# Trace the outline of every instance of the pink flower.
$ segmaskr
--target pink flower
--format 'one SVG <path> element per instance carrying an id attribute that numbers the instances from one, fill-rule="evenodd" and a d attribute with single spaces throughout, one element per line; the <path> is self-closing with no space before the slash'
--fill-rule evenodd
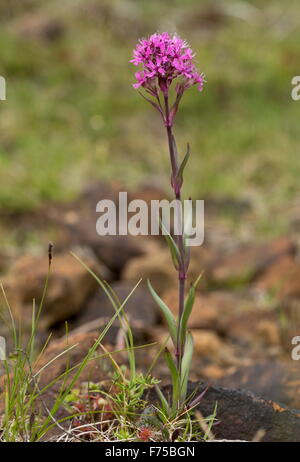
<path id="1" fill-rule="evenodd" d="M 166 95 L 170 86 L 174 79 L 178 79 L 176 90 L 178 94 L 185 90 L 193 85 L 197 85 L 199 91 L 202 91 L 204 83 L 204 74 L 198 72 L 194 63 L 194 53 L 187 43 L 175 34 L 171 36 L 166 32 L 153 34 L 147 39 L 140 39 L 133 53 L 133 59 L 130 61 L 136 66 L 140 66 L 141 70 L 135 74 L 136 81 L 133 85 L 136 89 L 140 87 L 144 88 L 153 95 L 157 95 L 160 90 Z"/>

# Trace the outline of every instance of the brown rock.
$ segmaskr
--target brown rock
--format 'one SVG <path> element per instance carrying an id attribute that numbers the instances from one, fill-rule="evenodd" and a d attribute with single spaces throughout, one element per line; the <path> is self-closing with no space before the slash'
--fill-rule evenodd
<path id="1" fill-rule="evenodd" d="M 118 235 L 114 236 L 99 236 L 96 231 L 96 222 L 100 215 L 95 212 L 92 214 L 83 215 L 78 223 L 69 223 L 68 227 L 71 233 L 71 240 L 76 243 L 89 246 L 101 262 L 107 266 L 110 270 L 119 275 L 128 261 L 136 257 L 140 257 L 146 253 L 146 247 L 148 243 L 141 239 L 145 236 L 139 236 L 135 237 Z M 66 219 L 71 219 L 68 215 Z"/>
<path id="2" fill-rule="evenodd" d="M 233 348 L 219 336 L 214 331 L 202 329 L 192 329 L 191 331 L 194 342 L 194 361 L 192 368 L 193 377 L 197 378 L 206 376 L 203 370 L 204 365 L 210 360 L 217 366 L 221 365 L 225 366 L 242 365 L 245 361 L 235 357 Z M 151 330 L 151 337 L 159 346 L 166 345 L 169 350 L 174 352 L 174 347 L 167 330 L 160 327 L 156 327 Z"/>
<path id="3" fill-rule="evenodd" d="M 160 236 L 161 242 L 158 244 L 149 239 L 148 247 L 146 249 L 146 255 L 130 260 L 123 273 L 124 279 L 131 281 L 137 281 L 141 277 L 145 282 L 148 278 L 157 292 L 161 295 L 171 288 L 178 286 L 178 277 L 177 272 L 174 268 L 169 250 L 166 245 L 164 237 Z M 200 273 L 202 273 L 200 285 L 201 289 L 206 288 L 209 275 L 209 268 L 216 259 L 216 250 L 204 245 L 198 248 L 191 248 L 191 256 L 187 284 L 188 285 L 196 280 Z"/>
<path id="4" fill-rule="evenodd" d="M 257 288 L 269 292 L 274 295 L 276 295 L 279 299 L 292 298 L 300 298 L 300 264 L 291 256 L 287 255 L 279 259 L 267 268 L 255 282 Z"/>
<path id="5" fill-rule="evenodd" d="M 224 344 L 219 336 L 215 332 L 208 330 L 193 329 L 191 332 L 194 340 L 194 351 L 197 358 L 203 357 L 216 359 L 216 357 L 220 357 L 222 355 L 222 351 L 224 347 Z M 158 342 L 159 345 L 162 345 L 166 340 L 168 336 L 168 330 L 160 327 L 156 328 L 152 331 L 153 339 Z M 169 350 L 173 350 L 173 345 L 171 340 L 169 338 L 167 346 Z"/>
<path id="6" fill-rule="evenodd" d="M 211 283 L 215 286 L 241 286 L 257 277 L 267 268 L 272 264 L 285 256 L 293 256 L 296 251 L 295 245 L 287 238 L 282 238 L 269 243 L 258 245 L 249 244 L 243 246 L 220 257 L 216 263 L 211 269 L 210 273 Z"/>
<path id="7" fill-rule="evenodd" d="M 222 340 L 220 338 L 215 332 L 207 330 L 196 330 L 192 330 L 192 334 L 194 341 L 194 350 L 197 357 L 201 356 L 213 358 L 219 357 L 224 347 Z"/>
<path id="8" fill-rule="evenodd" d="M 144 255 L 146 251 L 142 241 L 140 237 L 124 236 L 99 236 L 95 235 L 93 240 L 86 239 L 83 235 L 83 242 L 87 241 L 99 259 L 103 263 L 114 272 L 119 275 L 125 266 L 131 259 Z"/>
<path id="9" fill-rule="evenodd" d="M 13 23 L 13 30 L 19 34 L 22 38 L 31 39 L 39 39 L 47 41 L 52 41 L 62 36 L 64 31 L 64 27 L 62 23 L 59 19 L 51 17 L 38 12 L 33 14 L 28 14 L 22 17 Z"/>
<path id="10" fill-rule="evenodd" d="M 135 337 L 144 337 L 143 333 L 147 331 L 151 330 L 151 326 L 155 325 L 159 318 L 158 308 L 156 303 L 150 293 L 148 289 L 142 286 L 138 286 L 127 301 L 124 307 L 124 311 L 126 315 L 134 334 L 139 334 Z M 115 313 L 113 306 L 105 293 L 100 288 L 88 302 L 85 307 L 72 325 L 72 327 L 79 328 L 83 325 L 94 325 L 94 320 L 102 321 L 104 322 L 98 324 L 105 326 Z M 133 284 L 125 281 L 111 283 L 111 287 L 117 296 L 121 303 L 126 299 L 131 292 L 134 286 Z M 106 337 L 111 343 L 115 343 L 120 327 L 120 323 L 117 318 Z"/>
<path id="11" fill-rule="evenodd" d="M 283 407 L 276 402 L 264 399 L 249 392 L 242 390 L 238 390 L 211 386 L 204 395 L 200 403 L 197 407 L 203 416 L 206 417 L 213 415 L 217 403 L 216 417 L 218 424 L 212 426 L 212 431 L 216 439 L 252 441 L 257 434 L 258 430 L 264 430 L 262 442 L 300 442 L 300 411 Z M 189 382 L 188 389 L 188 396 L 196 392 L 199 396 L 207 387 L 206 383 L 199 383 Z M 167 386 L 162 390 L 167 397 L 171 392 L 171 387 Z M 152 393 L 152 401 L 156 403 L 157 397 Z"/>
<path id="12" fill-rule="evenodd" d="M 46 328 L 66 319 L 79 312 L 88 296 L 96 290 L 97 284 L 95 280 L 83 266 L 71 254 L 65 253 L 54 255 L 52 262 L 51 269 L 47 291 L 41 316 L 40 328 Z M 48 268 L 48 261 L 47 257 L 35 257 L 27 255 L 19 258 L 11 268 L 5 281 L 4 286 L 7 290 L 7 296 L 9 300 L 12 298 L 13 302 L 11 303 L 14 314 L 17 319 L 21 319 L 25 325 L 30 325 L 32 312 L 32 300 L 35 299 L 37 306 L 41 300 L 47 276 Z M 110 275 L 107 269 L 103 266 L 101 267 L 90 252 L 75 249 L 75 253 L 79 254 L 85 263 L 93 270 L 104 277 L 109 279 Z"/>
<path id="13" fill-rule="evenodd" d="M 212 430 L 217 440 L 218 439 L 241 440 L 252 441 L 257 434 L 258 430 L 264 430 L 263 442 L 300 442 L 300 412 L 296 410 L 286 408 L 273 401 L 267 400 L 246 391 L 211 386 L 198 407 L 202 415 L 206 417 L 212 415 L 217 401 L 217 413 L 218 425 L 213 426 Z M 195 384 L 190 384 L 188 392 L 192 392 L 195 388 Z M 200 386 L 199 393 L 203 391 L 206 385 Z"/>
<path id="14" fill-rule="evenodd" d="M 191 328 L 199 328 L 216 330 L 222 333 L 226 332 L 228 326 L 231 322 L 232 317 L 239 312 L 245 311 L 255 306 L 256 302 L 254 298 L 248 294 L 237 294 L 219 290 L 206 293 L 198 293 L 196 296 L 194 306 L 190 316 L 188 326 Z M 167 292 L 163 298 L 166 303 L 174 314 L 176 317 L 178 312 L 178 294 L 176 289 L 172 289 Z"/>
<path id="15" fill-rule="evenodd" d="M 258 337 L 264 341 L 268 346 L 277 346 L 281 344 L 281 339 L 280 328 L 277 321 L 266 320 L 262 320 L 258 323 L 257 327 L 257 331 Z"/>
<path id="16" fill-rule="evenodd" d="M 41 391 L 45 387 L 50 385 L 41 395 L 37 400 L 35 410 L 45 416 L 48 416 L 45 405 L 51 410 L 59 394 L 63 392 L 73 379 L 79 367 L 95 343 L 99 336 L 100 332 L 95 331 L 87 333 L 70 334 L 67 338 L 60 339 L 52 341 L 34 367 L 35 380 Z M 108 378 L 108 370 L 111 370 L 111 363 L 99 345 L 81 372 L 79 377 L 74 383 L 73 387 L 76 388 L 83 382 L 92 382 L 97 383 Z M 2 403 L 4 403 L 3 394 L 5 387 L 5 376 L 0 377 L 0 416 L 3 411 Z M 60 419 L 70 415 L 63 405 L 57 411 L 55 415 L 56 419 Z M 114 351 L 107 343 L 105 346 L 108 351 Z M 114 358 L 120 362 L 120 357 L 114 353 Z M 54 434 L 61 433 L 60 429 L 55 428 Z M 103 355 L 100 360 L 99 362 L 99 355 Z M 47 432 L 46 436 L 48 439 L 49 435 Z"/>
<path id="17" fill-rule="evenodd" d="M 55 378 L 60 376 L 66 369 L 68 363 L 70 369 L 80 363 L 85 357 L 99 336 L 100 332 L 98 331 L 88 333 L 70 334 L 67 339 L 66 337 L 52 341 L 40 360 L 36 366 L 37 371 L 44 368 L 42 373 L 39 375 L 40 387 L 48 383 Z M 96 361 L 92 363 L 89 363 L 80 378 L 80 381 L 86 381 L 90 376 L 90 380 L 96 382 L 102 379 L 104 375 L 99 366 L 99 362 Z M 99 346 L 96 352 L 104 353 Z M 69 348 L 71 349 L 65 354 L 61 354 Z M 74 375 L 74 371 L 70 376 L 69 379 Z M 62 355 L 53 361 L 58 355 Z M 47 367 L 47 365 L 51 361 L 51 365 Z M 56 388 L 60 384 L 56 383 Z"/>
<path id="18" fill-rule="evenodd" d="M 123 279 L 132 282 L 137 282 L 141 277 L 145 285 L 148 279 L 150 280 L 153 287 L 160 295 L 165 292 L 169 288 L 177 285 L 177 273 L 174 267 L 173 268 L 171 257 L 167 249 L 158 246 L 153 254 L 151 253 L 144 257 L 132 259 L 127 265 L 123 273 Z"/>
<path id="19" fill-rule="evenodd" d="M 168 200 L 168 193 L 160 188 L 160 187 L 150 184 L 145 184 L 140 186 L 140 187 L 133 191 L 129 192 L 129 200 L 139 199 L 140 200 L 144 200 L 148 204 L 150 205 L 152 200 L 163 200 L 167 198 Z"/>
<path id="20" fill-rule="evenodd" d="M 267 309 L 252 309 L 235 313 L 227 327 L 227 336 L 243 344 L 252 344 L 255 346 L 269 346 L 280 345 L 280 330 L 278 318 L 275 312 Z"/>
<path id="21" fill-rule="evenodd" d="M 223 368 L 222 368 L 218 365 L 214 364 L 210 364 L 208 365 L 203 367 L 202 370 L 202 375 L 207 378 L 205 379 L 211 381 L 216 381 L 216 382 L 222 378 L 226 373 Z"/>
<path id="22" fill-rule="evenodd" d="M 264 306 L 260 300 L 251 292 L 234 293 L 223 291 L 213 291 L 206 293 L 197 293 L 195 303 L 189 320 L 188 327 L 195 329 L 207 329 L 216 331 L 220 334 L 241 345 L 249 345 L 262 348 L 265 347 L 281 347 L 282 337 L 278 314 L 273 310 Z M 176 317 L 178 310 L 178 294 L 176 289 L 172 289 L 167 292 L 163 298 L 165 302 Z"/>
<path id="23" fill-rule="evenodd" d="M 76 201 L 66 204 L 52 204 L 47 211 L 47 219 L 53 226 L 65 229 L 65 237 L 63 242 L 59 243 L 64 250 L 66 245 L 71 246 L 78 245 L 90 247 L 100 261 L 118 276 L 119 276 L 124 267 L 129 260 L 147 253 L 151 239 L 146 236 L 139 236 L 135 237 L 126 235 L 106 236 L 101 236 L 97 234 L 96 226 L 97 220 L 101 214 L 95 211 L 97 204 L 100 200 L 107 199 L 111 200 L 118 206 L 119 191 L 125 191 L 124 186 L 118 183 L 109 183 L 95 182 L 79 196 Z"/>
<path id="24" fill-rule="evenodd" d="M 216 378 L 216 383 L 221 386 L 233 388 L 240 388 L 260 395 L 265 399 L 270 399 L 290 407 L 300 409 L 300 389 L 299 366 L 297 361 L 284 361 L 274 360 L 262 361 L 258 362 L 247 367 L 239 367 L 234 370 L 220 379 Z"/>

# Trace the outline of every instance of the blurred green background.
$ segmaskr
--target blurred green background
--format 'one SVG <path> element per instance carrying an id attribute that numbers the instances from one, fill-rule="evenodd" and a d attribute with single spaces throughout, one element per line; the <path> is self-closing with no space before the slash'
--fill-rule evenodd
<path id="1" fill-rule="evenodd" d="M 185 94 L 174 128 L 182 152 L 188 140 L 191 145 L 192 157 L 186 172 L 185 194 L 200 198 L 206 197 L 248 199 L 270 211 L 293 200 L 299 193 L 300 158 L 299 154 L 300 128 L 300 104 L 291 99 L 291 78 L 300 74 L 300 0 L 285 2 L 274 0 L 247 1 L 147 0 L 56 0 L 49 1 L 21 0 L 0 1 L 1 33 L 0 72 L 7 80 L 7 101 L 0 101 L 1 120 L 0 141 L 0 207 L 18 210 L 29 209 L 49 200 L 67 200 L 73 197 L 86 185 L 96 179 L 119 179 L 131 188 L 142 182 L 152 182 L 168 187 L 169 169 L 166 140 L 159 117 L 132 87 L 134 68 L 129 62 L 134 47 L 139 37 L 158 31 L 177 32 L 188 41 L 197 54 L 198 68 L 207 75 L 207 82 L 202 95 L 194 88 Z M 264 223 L 269 221 L 265 211 Z"/>

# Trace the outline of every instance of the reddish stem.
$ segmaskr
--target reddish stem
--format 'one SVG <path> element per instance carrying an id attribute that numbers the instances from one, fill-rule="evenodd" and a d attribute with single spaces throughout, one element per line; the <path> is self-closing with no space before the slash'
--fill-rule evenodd
<path id="1" fill-rule="evenodd" d="M 180 337 L 180 326 L 184 308 L 185 286 L 187 267 L 185 259 L 182 218 L 179 209 L 177 212 L 178 220 L 180 220 L 178 228 L 181 232 L 177 237 L 177 242 L 179 254 L 179 263 L 178 272 L 179 286 L 178 309 L 178 329 L 177 333 L 176 356 L 179 373 L 181 376 L 181 366 L 184 349 L 184 344 L 182 344 Z M 181 189 L 182 185 L 176 179 L 178 168 L 176 153 L 174 149 L 174 145 L 172 129 L 172 122 L 170 119 L 168 96 L 165 96 L 165 122 L 167 134 L 172 172 L 171 184 L 173 189 L 176 200 L 180 202 L 181 200 Z"/>

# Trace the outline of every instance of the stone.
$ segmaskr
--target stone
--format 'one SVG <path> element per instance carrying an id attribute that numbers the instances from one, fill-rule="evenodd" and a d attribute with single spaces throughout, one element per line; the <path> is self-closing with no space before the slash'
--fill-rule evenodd
<path id="1" fill-rule="evenodd" d="M 296 247 L 290 239 L 284 237 L 268 243 L 256 245 L 252 244 L 243 245 L 236 249 L 224 254 L 219 259 L 210 270 L 210 281 L 213 286 L 222 287 L 240 287 L 245 284 L 252 281 L 275 262 L 285 256 L 293 256 L 296 252 Z"/>
<path id="2" fill-rule="evenodd" d="M 72 371 L 62 378 L 59 378 L 65 371 L 79 365 L 84 359 L 95 342 L 98 338 L 100 333 L 99 330 L 87 333 L 71 334 L 69 336 L 60 339 L 52 340 L 42 355 L 35 364 L 34 369 L 40 390 L 57 379 L 41 396 L 46 405 L 51 409 L 58 394 L 61 390 L 62 385 L 65 387 L 73 378 L 77 368 Z M 103 369 L 100 365 L 99 360 L 95 359 L 88 362 L 80 375 L 78 382 L 74 382 L 74 387 L 79 383 L 87 381 L 92 381 L 96 383 L 107 378 L 107 364 Z M 4 401 L 1 396 L 4 390 L 5 375 L 0 378 L 0 404 Z M 68 415 L 67 411 L 62 407 L 56 415 L 56 418 Z M 100 346 L 95 350 L 95 354 L 104 354 Z M 102 366 L 106 363 L 109 365 L 109 361 L 104 357 L 101 362 Z M 112 348 L 106 343 L 106 348 L 112 351 Z M 42 412 L 45 413 L 45 408 L 41 406 Z M 2 409 L 0 405 L 0 414 Z"/>
<path id="3" fill-rule="evenodd" d="M 270 400 L 266 400 L 256 395 L 246 391 L 220 387 L 218 386 L 209 386 L 200 403 L 196 408 L 205 418 L 213 415 L 217 403 L 216 413 L 217 425 L 212 425 L 212 431 L 216 440 L 238 440 L 251 441 L 256 437 L 259 430 L 265 430 L 261 433 L 263 442 L 300 442 L 300 411 L 282 406 L 276 402 Z M 202 382 L 189 382 L 188 387 L 188 395 L 195 393 L 199 395 L 207 388 L 207 384 Z M 154 392 L 150 391 L 148 398 L 150 402 L 156 403 L 157 399 Z M 171 392 L 171 386 L 165 386 L 162 390 L 166 396 L 170 396 Z"/>
<path id="4" fill-rule="evenodd" d="M 151 327 L 156 324 L 159 318 L 158 308 L 156 303 L 150 293 L 148 289 L 142 286 L 138 286 L 127 301 L 124 307 L 124 311 L 130 324 L 132 330 L 136 341 L 144 339 Z M 105 326 L 115 313 L 115 311 L 109 299 L 102 289 L 98 289 L 94 295 L 90 299 L 72 325 L 71 323 L 71 328 L 84 329 L 94 325 Z M 111 287 L 117 296 L 121 303 L 124 301 L 131 292 L 134 286 L 133 284 L 125 281 L 119 281 L 111 284 Z M 116 342 L 120 328 L 120 322 L 116 319 L 112 327 L 105 338 L 112 343 Z"/>
<path id="5" fill-rule="evenodd" d="M 46 219 L 52 225 L 65 231 L 62 242 L 57 243 L 59 248 L 65 249 L 68 247 L 77 245 L 90 247 L 100 261 L 114 273 L 115 278 L 119 278 L 122 271 L 126 264 L 130 259 L 144 255 L 148 252 L 148 246 L 151 245 L 151 239 L 147 236 L 131 236 L 129 235 L 101 236 L 97 234 L 96 226 L 97 220 L 101 214 L 96 211 L 97 203 L 101 200 L 106 199 L 111 200 L 118 206 L 118 196 L 120 191 L 126 191 L 124 185 L 113 182 L 110 184 L 99 181 L 91 184 L 75 201 L 65 204 L 53 204 L 48 207 Z"/>
<path id="6" fill-rule="evenodd" d="M 170 253 L 163 236 L 159 236 L 161 241 L 148 239 L 149 241 L 143 256 L 130 260 L 126 266 L 122 275 L 125 280 L 134 281 L 141 279 L 145 282 L 149 279 L 151 283 L 160 296 L 169 290 L 178 286 L 178 274 L 174 267 Z M 195 281 L 202 272 L 202 276 L 199 286 L 202 290 L 207 287 L 207 280 L 209 277 L 209 267 L 216 258 L 216 253 L 212 248 L 205 246 L 197 248 L 191 246 L 191 253 L 190 264 L 188 273 L 187 286 Z"/>
<path id="7" fill-rule="evenodd" d="M 194 341 L 194 352 L 197 357 L 202 356 L 206 357 L 213 358 L 219 357 L 224 347 L 224 345 L 220 338 L 214 331 L 195 329 L 191 331 Z"/>
<path id="8" fill-rule="evenodd" d="M 48 42 L 53 41 L 61 37 L 65 31 L 65 27 L 63 23 L 57 18 L 51 17 L 40 12 L 35 13 L 31 13 L 23 16 L 19 19 L 13 22 L 12 27 L 13 31 L 19 35 L 23 38 L 33 40 L 37 39 L 42 40 Z"/>
<path id="9" fill-rule="evenodd" d="M 233 340 L 245 345 L 251 344 L 257 347 L 279 346 L 281 342 L 280 333 L 280 328 L 278 318 L 275 311 L 268 309 L 254 309 L 256 308 L 244 311 L 236 312 L 232 317 L 230 323 L 228 323 L 227 328 L 226 335 Z"/>
<path id="10" fill-rule="evenodd" d="M 257 434 L 258 430 L 264 430 L 263 442 L 300 442 L 300 411 L 283 407 L 279 404 L 270 400 L 266 400 L 249 392 L 238 390 L 211 386 L 204 396 L 198 407 L 202 415 L 205 417 L 212 415 L 217 402 L 217 411 L 216 416 L 218 420 L 218 425 L 211 427 L 216 439 L 244 440 L 251 441 Z M 195 388 L 195 384 L 190 384 L 188 392 L 192 392 Z M 205 384 L 199 387 L 199 393 L 204 390 Z"/>
<path id="11" fill-rule="evenodd" d="M 224 374 L 223 377 L 216 377 L 215 384 L 229 388 L 240 388 L 252 392 L 261 396 L 265 399 L 270 399 L 289 407 L 300 409 L 300 389 L 299 366 L 297 361 L 287 360 L 284 361 L 275 359 L 262 360 L 245 367 L 236 367 L 228 374 Z"/>
<path id="12" fill-rule="evenodd" d="M 193 309 L 189 319 L 188 327 L 193 328 L 212 329 L 224 334 L 227 330 L 233 316 L 237 313 L 249 310 L 251 308 L 255 307 L 257 302 L 251 294 L 245 292 L 241 294 L 233 293 L 226 291 L 219 290 L 202 293 L 200 289 L 196 295 Z M 171 289 L 164 295 L 163 299 L 175 316 L 177 316 L 178 308 L 178 293 L 176 289 Z"/>
<path id="13" fill-rule="evenodd" d="M 75 257 L 68 253 L 62 253 L 60 254 L 54 254 L 52 262 L 47 291 L 41 316 L 40 325 L 41 329 L 46 329 L 58 323 L 66 320 L 80 311 L 88 297 L 97 289 L 97 283 L 93 277 L 81 263 L 77 261 Z M 4 281 L 3 285 L 7 292 L 7 297 L 11 302 L 12 309 L 16 319 L 21 320 L 25 326 L 31 324 L 33 298 L 36 300 L 36 307 L 38 307 L 42 296 L 46 281 L 48 269 L 48 259 L 45 255 L 37 257 L 28 255 L 24 255 L 17 260 L 13 265 Z M 104 266 L 99 264 L 91 252 L 85 249 L 73 249 L 90 268 L 103 277 L 110 279 L 110 273 Z"/>
<path id="14" fill-rule="evenodd" d="M 177 285 L 177 273 L 173 265 L 169 250 L 159 246 L 152 254 L 152 252 L 145 256 L 133 259 L 126 265 L 123 274 L 123 279 L 132 282 L 137 282 L 141 277 L 145 285 L 146 285 L 148 278 L 156 292 L 161 295 L 168 289 Z"/>
<path id="15" fill-rule="evenodd" d="M 300 265 L 297 260 L 290 256 L 286 255 L 276 261 L 271 265 L 254 281 L 257 288 L 263 291 L 268 292 L 276 296 L 278 299 L 283 300 L 287 298 L 300 298 Z"/>

